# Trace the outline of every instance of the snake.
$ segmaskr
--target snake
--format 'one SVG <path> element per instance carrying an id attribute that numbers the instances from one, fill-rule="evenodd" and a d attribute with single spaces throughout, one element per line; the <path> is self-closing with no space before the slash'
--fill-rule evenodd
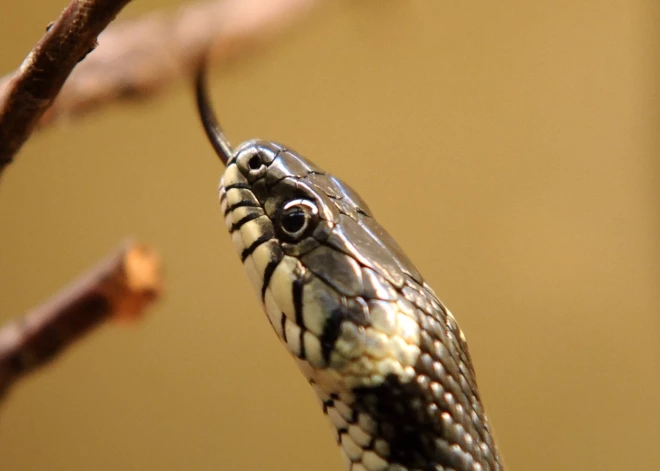
<path id="1" fill-rule="evenodd" d="M 366 202 L 349 185 L 284 145 L 260 139 L 248 140 L 233 149 L 221 128 L 210 103 L 205 68 L 203 61 L 195 77 L 196 106 L 206 135 L 225 168 L 219 184 L 219 199 L 226 227 L 271 325 L 311 386 L 331 424 L 347 471 L 450 471 L 500 471 L 504 469 L 481 399 L 466 339 L 457 322 L 394 239 L 377 221 Z"/>

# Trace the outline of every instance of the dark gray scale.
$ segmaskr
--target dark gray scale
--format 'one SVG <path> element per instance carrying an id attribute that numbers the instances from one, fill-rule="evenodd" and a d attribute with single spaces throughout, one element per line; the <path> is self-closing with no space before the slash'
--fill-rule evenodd
<path id="1" fill-rule="evenodd" d="M 345 296 L 351 297 L 360 296 L 363 292 L 362 275 L 361 267 L 352 257 L 336 251 L 325 245 L 321 245 L 301 257 L 302 263 L 312 272 L 341 294 Z"/>
<path id="2" fill-rule="evenodd" d="M 401 465 L 408 469 L 429 469 L 430 465 L 440 465 L 451 469 L 462 470 L 472 470 L 476 462 L 483 462 L 480 458 L 481 453 L 478 446 L 468 447 L 461 434 L 456 434 L 455 428 L 457 423 L 453 421 L 443 422 L 438 411 L 442 410 L 442 400 L 438 401 L 426 383 L 426 378 L 420 377 L 416 382 L 402 383 L 397 376 L 389 376 L 383 384 L 374 388 L 356 390 L 356 401 L 352 406 L 357 410 L 369 413 L 379 425 L 379 435 L 389 443 L 390 452 L 389 457 L 390 462 Z M 462 451 L 455 451 L 451 448 L 454 443 L 461 445 Z"/>
<path id="3" fill-rule="evenodd" d="M 350 417 L 334 417 L 341 446 L 350 441 L 348 428 L 359 424 L 370 439 L 357 450 L 344 448 L 349 469 L 382 469 L 383 459 L 390 470 L 418 470 L 493 471 L 503 469 L 481 402 L 468 348 L 460 328 L 395 241 L 374 218 L 366 203 L 350 186 L 278 143 L 252 140 L 233 150 L 223 135 L 208 104 L 201 70 L 197 80 L 198 104 L 205 130 L 221 160 L 228 165 L 219 190 L 229 229 L 246 263 L 250 261 L 267 313 L 283 341 L 289 346 L 295 342 L 294 354 L 307 362 L 309 379 L 322 398 L 324 412 L 336 415 L 336 407 L 350 407 Z M 339 381 L 324 383 L 324 372 L 329 369 L 358 382 Z M 393 373 L 381 374 L 378 368 L 391 365 Z M 361 382 L 361 374 L 371 374 L 372 381 Z M 379 455 L 369 462 L 368 453 Z M 340 350 L 343 356 L 333 363 Z M 234 192 L 229 203 L 227 192 Z M 382 348 L 389 348 L 384 358 Z"/>
<path id="4" fill-rule="evenodd" d="M 400 265 L 392 252 L 388 250 L 382 242 L 376 238 L 373 232 L 369 232 L 364 224 L 355 221 L 347 216 L 341 215 L 338 220 L 338 224 L 329 236 L 325 243 L 330 246 L 353 257 L 360 262 L 363 266 L 368 267 L 375 271 L 397 288 L 402 288 L 405 279 Z M 362 220 L 368 218 L 363 216 Z"/>

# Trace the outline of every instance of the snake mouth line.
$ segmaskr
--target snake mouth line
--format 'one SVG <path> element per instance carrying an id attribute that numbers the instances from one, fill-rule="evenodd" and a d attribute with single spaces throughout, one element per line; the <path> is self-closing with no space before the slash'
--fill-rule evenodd
<path id="1" fill-rule="evenodd" d="M 240 183 L 235 183 L 225 186 L 224 189 L 225 192 L 230 190 L 233 189 L 251 189 L 250 185 L 246 183 L 238 182 Z"/>

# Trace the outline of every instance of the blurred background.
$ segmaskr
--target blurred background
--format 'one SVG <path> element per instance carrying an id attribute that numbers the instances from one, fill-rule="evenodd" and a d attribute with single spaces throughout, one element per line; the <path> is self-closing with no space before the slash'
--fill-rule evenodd
<path id="1" fill-rule="evenodd" d="M 256 53 L 212 71 L 214 100 L 232 142 L 258 136 L 283 142 L 355 186 L 458 319 L 467 335 L 483 398 L 508 470 L 660 470 L 660 293 L 660 94 L 660 3 L 635 0 L 624 2 L 482 2 L 341 0 L 327 2 L 300 25 Z M 166 295 L 142 322 L 130 327 L 108 325 L 82 342 L 51 367 L 14 387 L 0 414 L 0 467 L 4 470 L 341 470 L 341 461 L 329 427 L 312 393 L 270 328 L 227 235 L 215 196 L 221 168 L 198 123 L 190 87 L 181 83 L 163 97 L 143 103 L 115 105 L 77 121 L 61 123 L 33 136 L 0 184 L 0 269 L 1 322 L 11 319 L 51 296 L 130 235 L 155 244 L 166 261 Z M 13 70 L 65 4 L 60 0 L 2 2 L 0 71 Z M 128 7 L 121 18 L 179 4 L 174 1 L 143 0 Z"/>

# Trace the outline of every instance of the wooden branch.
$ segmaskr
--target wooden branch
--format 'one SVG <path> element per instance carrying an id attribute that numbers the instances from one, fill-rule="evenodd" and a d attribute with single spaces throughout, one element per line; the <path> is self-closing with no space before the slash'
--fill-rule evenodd
<path id="1" fill-rule="evenodd" d="M 50 123 L 62 116 L 75 116 L 117 99 L 149 96 L 177 79 L 191 76 L 204 55 L 216 60 L 226 60 L 246 47 L 270 38 L 321 0 L 220 0 L 183 7 L 173 14 L 155 13 L 140 19 L 117 24 L 98 36 L 114 17 L 130 0 L 71 0 L 70 4 L 50 27 L 16 72 L 0 80 L 0 175 L 37 126 Z M 0 398 L 4 395 L 16 380 L 51 361 L 69 346 L 110 317 L 129 318 L 137 316 L 160 292 L 159 261 L 145 246 L 129 245 L 100 265 L 84 278 L 22 319 L 0 329 Z M 97 36 L 101 45 L 95 50 Z"/>
<path id="2" fill-rule="evenodd" d="M 161 287 L 160 261 L 150 248 L 136 243 L 128 243 L 117 252 L 99 264 L 89 273 L 45 303 L 20 319 L 0 328 L 0 399 L 16 380 L 50 362 L 68 347 L 109 318 L 128 320 L 138 317 L 146 307 L 158 297 Z"/>
<path id="3" fill-rule="evenodd" d="M 0 101 L 0 174 L 29 136 L 46 109 L 50 106 L 75 65 L 87 55 L 96 45 L 96 38 L 130 0 L 71 0 L 58 19 L 50 25 L 44 36 L 25 59 L 18 70 L 7 84 L 7 89 Z"/>
<path id="4" fill-rule="evenodd" d="M 115 100 L 147 97 L 176 80 L 192 76 L 201 58 L 210 50 L 209 59 L 217 61 L 227 60 L 247 47 L 271 38 L 321 1 L 319 0 L 219 0 L 212 2 L 191 4 L 169 14 L 157 12 L 135 20 L 114 24 L 99 36 L 99 46 L 78 65 L 62 88 L 62 83 L 73 67 L 91 48 L 101 25 L 102 15 L 106 25 L 110 18 L 110 10 L 103 10 L 106 16 L 97 13 L 85 25 L 74 23 L 75 29 L 68 30 L 73 7 L 69 7 L 30 54 L 16 74 L 0 79 L 0 174 L 38 123 L 44 125 L 64 116 L 75 116 Z M 77 6 L 79 12 L 98 9 L 107 4 L 113 4 L 113 14 L 130 0 L 72 0 L 72 5 L 84 4 L 87 10 Z M 64 42 L 70 48 L 46 49 L 45 44 Z M 61 87 L 59 97 L 53 102 Z"/>

